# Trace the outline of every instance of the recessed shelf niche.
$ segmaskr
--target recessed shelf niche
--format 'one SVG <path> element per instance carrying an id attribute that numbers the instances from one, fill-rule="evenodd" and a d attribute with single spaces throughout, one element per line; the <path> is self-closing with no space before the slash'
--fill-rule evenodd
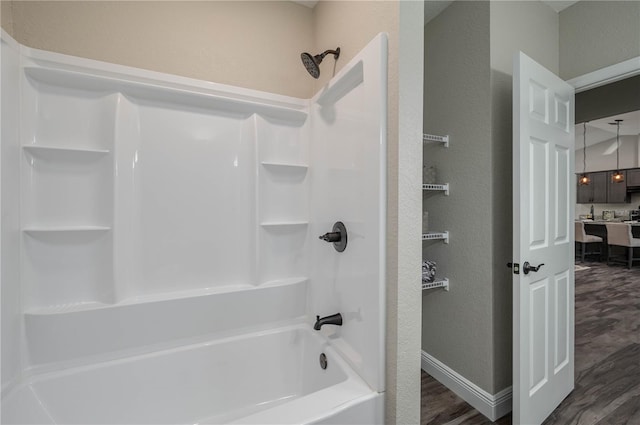
<path id="1" fill-rule="evenodd" d="M 111 231 L 98 229 L 78 231 L 41 231 L 34 229 L 25 229 L 24 234 L 23 277 L 27 285 L 27 308 L 57 307 L 62 308 L 89 303 L 114 303 L 114 298 L 112 262 L 113 257 Z"/>

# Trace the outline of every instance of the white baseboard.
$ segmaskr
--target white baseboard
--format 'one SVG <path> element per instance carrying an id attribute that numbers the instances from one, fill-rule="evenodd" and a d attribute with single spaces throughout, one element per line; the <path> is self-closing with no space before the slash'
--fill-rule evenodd
<path id="1" fill-rule="evenodd" d="M 490 394 L 462 376 L 426 352 L 422 351 L 421 362 L 422 369 L 468 403 L 485 416 L 492 421 L 494 421 L 507 414 L 512 410 L 512 386 L 506 388 L 494 395 Z"/>

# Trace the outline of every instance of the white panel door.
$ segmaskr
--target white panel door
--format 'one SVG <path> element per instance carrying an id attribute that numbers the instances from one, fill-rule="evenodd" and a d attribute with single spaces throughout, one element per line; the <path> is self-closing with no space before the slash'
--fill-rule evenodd
<path id="1" fill-rule="evenodd" d="M 574 228 L 573 224 L 575 191 L 574 168 L 574 88 L 521 52 L 514 57 L 513 94 L 513 218 L 514 222 L 513 235 L 513 423 L 532 425 L 541 423 L 574 388 Z"/>

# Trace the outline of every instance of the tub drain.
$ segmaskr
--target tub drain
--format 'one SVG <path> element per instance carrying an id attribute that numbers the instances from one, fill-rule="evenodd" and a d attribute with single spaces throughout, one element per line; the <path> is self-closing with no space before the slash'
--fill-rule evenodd
<path id="1" fill-rule="evenodd" d="M 328 364 L 326 355 L 324 354 L 326 353 L 321 353 L 319 357 L 320 365 L 322 369 L 326 369 Z"/>

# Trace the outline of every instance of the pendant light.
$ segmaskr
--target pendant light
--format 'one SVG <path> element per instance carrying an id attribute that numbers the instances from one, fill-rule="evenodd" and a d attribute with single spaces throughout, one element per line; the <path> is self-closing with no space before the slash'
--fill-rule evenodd
<path id="1" fill-rule="evenodd" d="M 580 186 L 581 185 L 589 185 L 590 181 L 589 177 L 586 173 L 586 122 L 584 122 L 583 125 L 583 130 L 584 128 L 583 135 L 583 172 L 579 179 Z"/>
<path id="2" fill-rule="evenodd" d="M 617 161 L 616 172 L 612 175 L 611 180 L 615 183 L 619 183 L 624 182 L 624 174 L 620 173 L 619 160 L 620 145 L 619 134 L 620 124 L 623 120 L 619 119 L 615 119 L 615 123 L 609 123 L 617 126 L 617 137 L 616 135 L 617 147 L 616 151 Z"/>

